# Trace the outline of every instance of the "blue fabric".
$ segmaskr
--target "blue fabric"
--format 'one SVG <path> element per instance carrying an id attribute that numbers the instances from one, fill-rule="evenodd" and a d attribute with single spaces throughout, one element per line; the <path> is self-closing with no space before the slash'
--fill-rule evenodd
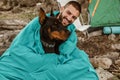
<path id="1" fill-rule="evenodd" d="M 73 24 L 68 27 L 68 31 L 69 29 L 71 32 L 71 34 L 67 41 L 60 45 L 59 49 L 60 53 L 60 55 L 54 54 L 56 53 L 47 54 L 45 53 L 41 44 L 40 37 L 40 29 L 41 25 L 39 23 L 38 17 L 36 17 L 23 29 L 21 31 L 16 37 L 13 41 L 10 46 L 4 53 L 0 58 L 0 80 L 98 80 L 98 77 L 94 69 L 90 63 L 89 60 L 88 56 L 84 51 L 79 49 L 76 47 L 77 41 L 77 36 L 75 32 L 75 28 Z"/>

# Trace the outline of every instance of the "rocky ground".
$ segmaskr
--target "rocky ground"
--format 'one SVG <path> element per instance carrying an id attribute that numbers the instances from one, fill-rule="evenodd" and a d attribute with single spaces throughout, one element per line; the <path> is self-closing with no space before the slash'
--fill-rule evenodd
<path id="1" fill-rule="evenodd" d="M 107 35 L 103 34 L 102 30 L 97 30 L 99 31 L 94 31 L 88 34 L 88 36 L 84 35 L 85 34 L 81 32 L 77 32 L 78 34 L 78 47 L 83 50 L 89 55 L 91 62 L 96 69 L 96 70 L 98 73 L 100 77 L 100 80 L 120 80 L 120 35 L 112 34 Z"/>
<path id="2" fill-rule="evenodd" d="M 102 29 L 91 31 L 93 30 L 88 29 L 88 31 L 80 32 L 81 31 L 76 31 L 78 36 L 78 44 L 77 46 L 81 49 L 85 51 L 89 56 L 90 60 L 92 64 L 95 68 L 100 78 L 100 80 L 120 80 L 120 34 L 107 34 L 109 35 L 104 34 Z M 6 11 L 1 10 L 0 13 L 0 54 L 1 54 L 7 49 L 14 38 L 27 23 L 37 15 L 37 11 L 36 6 L 28 7 L 18 7 L 18 6 L 10 10 L 4 10 Z M 49 12 L 50 9 L 46 9 L 46 12 Z M 56 9 L 58 9 L 58 7 L 53 8 Z M 86 15 L 84 18 L 85 18 L 84 20 L 86 19 Z M 55 2 L 54 5 L 56 5 Z M 0 5 L 2 4 L 1 2 Z M 84 12 L 83 13 L 84 15 Z"/>

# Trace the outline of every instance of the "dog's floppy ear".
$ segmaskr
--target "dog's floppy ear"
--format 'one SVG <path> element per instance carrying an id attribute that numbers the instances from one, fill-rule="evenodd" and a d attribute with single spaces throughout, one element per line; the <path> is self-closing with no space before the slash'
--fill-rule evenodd
<path id="1" fill-rule="evenodd" d="M 42 25 L 46 17 L 45 11 L 41 8 L 40 7 L 39 16 L 39 20 Z"/>

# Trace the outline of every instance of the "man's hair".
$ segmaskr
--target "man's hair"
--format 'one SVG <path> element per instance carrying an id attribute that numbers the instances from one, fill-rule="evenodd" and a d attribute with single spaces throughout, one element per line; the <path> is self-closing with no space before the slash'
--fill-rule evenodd
<path id="1" fill-rule="evenodd" d="M 76 1 L 70 1 L 64 6 L 65 8 L 70 5 L 71 5 L 81 13 L 81 4 L 80 4 Z"/>

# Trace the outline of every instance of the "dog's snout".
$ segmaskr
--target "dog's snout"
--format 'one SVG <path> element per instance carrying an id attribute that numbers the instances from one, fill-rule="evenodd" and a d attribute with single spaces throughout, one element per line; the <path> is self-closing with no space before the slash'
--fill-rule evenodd
<path id="1" fill-rule="evenodd" d="M 65 31 L 69 37 L 70 34 L 70 31 L 68 30 Z"/>
<path id="2" fill-rule="evenodd" d="M 61 36 L 62 40 L 64 41 L 69 37 L 70 33 L 70 31 L 66 29 L 65 31 L 62 31 Z"/>

